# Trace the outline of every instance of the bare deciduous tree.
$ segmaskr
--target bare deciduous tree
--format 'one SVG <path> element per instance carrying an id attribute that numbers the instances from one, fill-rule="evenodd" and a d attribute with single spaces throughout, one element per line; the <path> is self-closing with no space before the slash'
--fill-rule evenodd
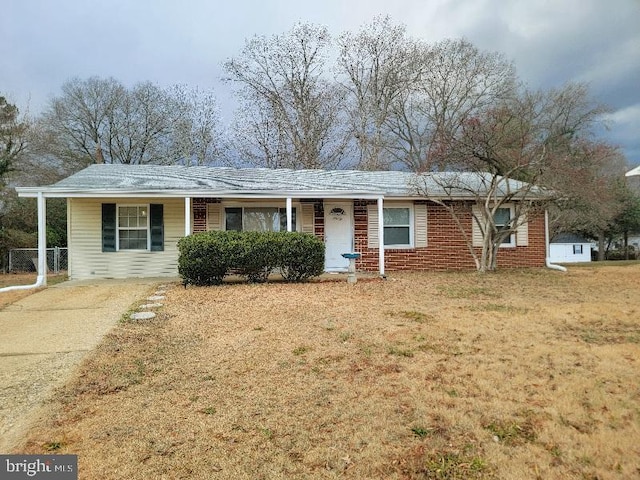
<path id="1" fill-rule="evenodd" d="M 40 148 L 60 159 L 67 164 L 82 167 L 95 162 L 100 156 L 100 152 L 107 149 L 109 140 L 109 119 L 117 105 L 125 94 L 125 90 L 122 84 L 113 78 L 102 79 L 97 77 L 92 77 L 86 80 L 75 78 L 63 84 L 61 96 L 52 99 L 44 113 L 39 120 L 39 129 L 43 136 L 40 143 Z"/>
<path id="2" fill-rule="evenodd" d="M 171 136 L 170 158 L 182 158 L 185 165 L 209 165 L 214 163 L 222 157 L 226 146 L 220 128 L 221 121 L 216 98 L 213 91 L 202 91 L 196 88 L 190 88 L 180 85 L 172 87 L 170 92 L 174 100 L 176 111 L 176 118 Z"/>
<path id="3" fill-rule="evenodd" d="M 550 228 L 551 234 L 566 232 L 579 232 L 590 238 L 598 239 L 600 260 L 604 260 L 604 247 L 606 234 L 610 230 L 617 216 L 621 214 L 625 207 L 626 186 L 624 182 L 624 174 L 627 168 L 626 159 L 619 149 L 601 142 L 581 140 L 559 161 L 546 171 L 545 180 L 562 194 L 549 210 Z"/>
<path id="4" fill-rule="evenodd" d="M 442 136 L 435 160 L 447 165 L 456 165 L 466 174 L 454 173 L 444 176 L 440 188 L 451 193 L 449 198 L 437 201 L 448 210 L 462 231 L 463 227 L 455 200 L 461 197 L 470 198 L 473 204 L 471 213 L 475 227 L 480 233 L 482 246 L 477 250 L 472 239 L 467 238 L 467 244 L 479 271 L 495 271 L 498 251 L 507 238 L 518 234 L 518 230 L 527 220 L 529 216 L 558 198 L 563 193 L 550 178 L 553 170 L 558 175 L 558 165 L 564 165 L 566 174 L 570 176 L 580 158 L 577 145 L 589 136 L 601 110 L 599 106 L 592 104 L 586 95 L 587 91 L 571 84 L 557 91 L 543 92 L 521 92 L 484 111 L 482 117 L 467 118 L 455 132 Z M 567 152 L 573 152 L 576 157 L 568 161 Z M 418 186 L 419 190 L 428 195 L 428 188 Z"/>
<path id="5" fill-rule="evenodd" d="M 390 123 L 391 130 L 396 138 L 391 153 L 408 168 L 415 171 L 434 168 L 445 169 L 450 167 L 437 152 L 444 140 L 457 134 L 464 122 L 473 117 L 479 117 L 505 99 L 513 95 L 516 83 L 515 68 L 501 54 L 481 51 L 466 40 L 445 40 L 432 45 L 424 45 L 414 59 L 420 65 L 418 82 L 394 103 L 394 110 Z"/>
<path id="6" fill-rule="evenodd" d="M 357 146 L 357 168 L 365 170 L 383 170 L 391 168 L 391 159 L 388 151 L 391 138 L 388 124 L 392 111 L 392 107 L 401 95 L 407 95 L 419 77 L 421 66 L 415 59 L 418 50 L 415 42 L 407 36 L 405 26 L 394 25 L 389 16 L 375 18 L 371 24 L 365 26 L 357 33 L 346 32 L 339 37 L 338 75 L 341 83 L 348 93 L 347 102 L 351 131 Z"/>
<path id="7" fill-rule="evenodd" d="M 225 68 L 229 75 L 226 80 L 239 86 L 238 94 L 243 101 L 244 113 L 238 120 L 240 133 L 236 138 L 240 151 L 244 151 L 253 163 L 294 168 L 335 168 L 341 165 L 347 143 L 347 136 L 343 124 L 343 95 L 339 88 L 324 76 L 328 49 L 331 41 L 329 34 L 325 28 L 307 24 L 297 24 L 289 33 L 269 37 L 256 37 L 246 42 L 241 54 L 225 63 Z M 255 135 L 252 139 L 248 142 L 248 135 Z"/>
<path id="8" fill-rule="evenodd" d="M 203 93 L 178 87 L 166 90 L 148 82 L 140 83 L 129 89 L 113 78 L 106 79 L 92 77 L 86 80 L 74 79 L 63 84 L 61 95 L 53 99 L 38 122 L 39 149 L 42 154 L 55 156 L 72 169 L 81 168 L 92 163 L 153 164 L 194 163 L 211 163 L 219 152 L 218 146 L 220 142 L 215 100 L 210 92 Z"/>
<path id="9" fill-rule="evenodd" d="M 259 109 L 254 108 L 259 100 L 251 101 L 247 98 L 241 99 L 242 106 L 237 112 L 234 126 L 235 146 L 237 153 L 241 159 L 241 163 L 256 167 L 277 168 L 295 167 L 295 155 L 290 142 L 288 142 L 284 130 L 278 127 L 275 114 L 266 103 Z"/>
<path id="10" fill-rule="evenodd" d="M 168 143 L 170 135 L 177 122 L 177 110 L 173 100 L 167 92 L 148 82 L 136 85 L 133 89 L 125 92 L 108 114 L 108 128 L 105 133 L 105 148 L 101 149 L 107 163 L 138 164 L 145 164 L 174 163 L 174 159 L 168 157 Z"/>
<path id="11" fill-rule="evenodd" d="M 27 133 L 29 128 L 29 124 L 25 118 L 21 118 L 17 106 L 9 103 L 5 97 L 0 96 L 0 188 L 4 185 L 6 175 L 14 169 L 15 163 L 20 155 L 24 153 L 27 147 Z"/>

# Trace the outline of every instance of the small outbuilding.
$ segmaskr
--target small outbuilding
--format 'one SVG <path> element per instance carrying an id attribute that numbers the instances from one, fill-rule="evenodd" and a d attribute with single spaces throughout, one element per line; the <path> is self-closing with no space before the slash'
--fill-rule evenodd
<path id="1" fill-rule="evenodd" d="M 551 263 L 566 263 L 591 262 L 591 242 L 583 237 L 579 235 L 571 233 L 560 233 L 553 237 L 549 245 L 549 255 Z"/>

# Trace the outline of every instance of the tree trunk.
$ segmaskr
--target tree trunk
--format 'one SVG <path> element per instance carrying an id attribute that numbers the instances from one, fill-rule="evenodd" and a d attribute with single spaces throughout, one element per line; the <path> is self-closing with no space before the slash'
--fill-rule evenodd
<path id="1" fill-rule="evenodd" d="M 600 231 L 598 234 L 598 261 L 604 261 L 605 259 L 605 236 L 604 232 Z"/>
<path id="2" fill-rule="evenodd" d="M 493 241 L 488 241 L 486 236 L 483 242 L 482 253 L 480 260 L 476 261 L 476 265 L 478 272 L 483 273 L 496 271 L 497 267 L 497 256 L 498 252 L 499 244 L 495 245 Z"/>
<path id="3" fill-rule="evenodd" d="M 624 242 L 625 256 L 625 260 L 629 260 L 628 238 L 628 232 L 629 231 L 625 230 L 623 236 L 624 234 Z"/>

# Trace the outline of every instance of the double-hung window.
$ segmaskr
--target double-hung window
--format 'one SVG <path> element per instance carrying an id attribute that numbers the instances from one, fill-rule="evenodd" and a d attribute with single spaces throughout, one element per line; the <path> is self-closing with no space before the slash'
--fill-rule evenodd
<path id="1" fill-rule="evenodd" d="M 118 250 L 145 250 L 149 249 L 149 210 L 148 205 L 125 205 L 123 206 L 118 206 L 117 222 L 118 246 Z"/>
<path id="2" fill-rule="evenodd" d="M 102 246 L 102 252 L 114 252 L 124 250 L 164 251 L 164 204 L 136 205 L 118 205 L 114 203 L 103 203 L 101 206 L 102 214 L 101 224 Z"/>
<path id="3" fill-rule="evenodd" d="M 494 214 L 494 220 L 495 226 L 498 232 L 511 228 L 512 209 L 508 207 L 502 207 L 498 208 Z M 513 233 L 508 236 L 502 241 L 501 246 L 515 246 L 515 236 Z"/>
<path id="4" fill-rule="evenodd" d="M 384 246 L 392 248 L 409 248 L 413 247 L 413 235 L 412 212 L 410 206 L 383 207 L 384 233 Z"/>
<path id="5" fill-rule="evenodd" d="M 225 226 L 226 230 L 246 231 L 287 231 L 287 221 L 286 208 L 270 207 L 225 207 Z M 292 208 L 292 230 L 297 231 L 296 208 Z"/>

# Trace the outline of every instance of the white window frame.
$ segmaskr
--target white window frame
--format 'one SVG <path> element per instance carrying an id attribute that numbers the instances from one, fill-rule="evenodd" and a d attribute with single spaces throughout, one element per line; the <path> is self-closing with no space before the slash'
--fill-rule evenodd
<path id="1" fill-rule="evenodd" d="M 509 236 L 507 241 L 502 242 L 499 248 L 516 248 L 516 233 L 514 230 Z M 501 205 L 498 209 L 509 209 L 510 213 L 510 220 L 514 218 L 515 214 L 515 207 L 512 205 Z M 495 219 L 494 222 L 495 225 Z M 497 214 L 497 209 L 496 211 Z"/>
<path id="2" fill-rule="evenodd" d="M 409 244 L 402 244 L 386 245 L 384 242 L 384 236 L 380 241 L 384 247 L 384 249 L 411 249 L 415 248 L 414 207 L 412 203 L 403 203 L 399 204 L 388 202 L 386 202 L 383 207 L 383 222 L 384 224 L 384 209 L 409 209 Z M 384 231 L 384 227 L 387 226 L 383 224 L 383 233 Z"/>
<path id="3" fill-rule="evenodd" d="M 286 209 L 286 202 L 268 202 L 264 203 L 232 202 L 221 202 L 221 228 L 225 231 L 227 230 L 226 219 L 226 208 L 243 208 L 243 222 L 244 220 L 244 208 L 271 208 Z M 298 202 L 292 202 L 292 210 L 296 209 L 296 222 L 292 231 L 297 232 L 302 232 L 302 204 Z M 286 231 L 286 227 L 285 230 L 279 230 L 282 231 Z"/>
<path id="4" fill-rule="evenodd" d="M 150 251 L 151 246 L 150 217 L 150 204 L 116 204 L 116 251 Z M 120 207 L 132 207 L 145 208 L 147 212 L 146 219 L 146 227 L 137 227 L 133 228 L 120 226 Z M 145 249 L 120 249 L 120 230 L 146 230 L 147 234 L 147 245 Z"/>
<path id="5" fill-rule="evenodd" d="M 574 244 L 572 245 L 573 255 L 583 255 L 584 249 L 582 244 Z"/>

